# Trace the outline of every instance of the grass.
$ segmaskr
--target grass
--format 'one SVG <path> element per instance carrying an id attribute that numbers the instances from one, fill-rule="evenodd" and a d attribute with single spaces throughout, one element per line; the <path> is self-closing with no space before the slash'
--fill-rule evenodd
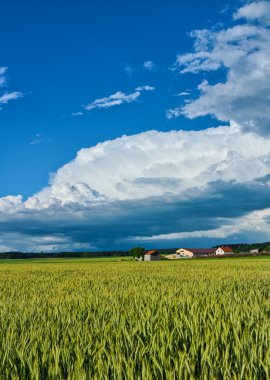
<path id="1" fill-rule="evenodd" d="M 16 260 L 0 264 L 0 379 L 202 379 L 270 379 L 270 260 L 241 258 L 221 260 L 188 260 L 146 263 L 142 262 L 100 262 L 90 259 L 51 259 L 47 262 L 39 260 L 23 261 L 23 265 Z"/>

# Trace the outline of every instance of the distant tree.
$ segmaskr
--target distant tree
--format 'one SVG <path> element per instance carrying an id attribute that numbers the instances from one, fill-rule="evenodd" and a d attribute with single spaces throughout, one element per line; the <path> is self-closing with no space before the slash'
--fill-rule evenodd
<path id="1" fill-rule="evenodd" d="M 264 250 L 266 252 L 270 252 L 270 245 L 269 245 L 265 247 Z"/>
<path id="2" fill-rule="evenodd" d="M 135 259 L 139 259 L 144 260 L 145 249 L 141 247 L 135 247 L 129 250 L 129 254 Z"/>

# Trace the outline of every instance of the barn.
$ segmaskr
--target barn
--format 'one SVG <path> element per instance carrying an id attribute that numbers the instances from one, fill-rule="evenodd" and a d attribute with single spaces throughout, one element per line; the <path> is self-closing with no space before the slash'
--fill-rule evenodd
<path id="1" fill-rule="evenodd" d="M 159 251 L 155 250 L 149 250 L 151 251 L 147 251 L 144 256 L 144 261 L 160 261 L 161 259 L 161 253 L 160 255 Z"/>

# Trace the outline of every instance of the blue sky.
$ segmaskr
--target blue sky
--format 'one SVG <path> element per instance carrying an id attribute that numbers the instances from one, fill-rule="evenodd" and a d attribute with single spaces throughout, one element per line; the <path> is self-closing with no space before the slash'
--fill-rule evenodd
<path id="1" fill-rule="evenodd" d="M 270 37 L 269 2 L 192 1 L 26 1 L 5 1 L 1 3 L 0 21 L 1 45 L 0 76 L 0 225 L 0 251 L 13 249 L 36 250 L 127 248 L 135 244 L 148 246 L 209 245 L 234 241 L 260 241 L 269 239 L 269 179 L 270 172 L 269 115 L 269 67 Z M 14 99 L 6 100 L 7 93 Z"/>
<path id="2" fill-rule="evenodd" d="M 188 2 L 178 1 L 115 1 L 68 1 L 64 3 L 60 1 L 28 1 L 23 3 L 18 1 L 2 2 L 0 19 L 1 47 L 1 66 L 8 66 L 8 89 L 22 91 L 25 96 L 17 102 L 9 104 L 0 115 L 1 162 L 0 171 L 1 180 L 0 196 L 19 193 L 28 197 L 47 184 L 49 172 L 53 172 L 72 158 L 80 148 L 85 147 L 126 134 L 134 134 L 154 128 L 165 131 L 182 128 L 191 129 L 202 128 L 210 124 L 204 120 L 197 120 L 195 124 L 186 120 L 166 120 L 165 113 L 166 109 L 178 104 L 179 99 L 173 95 L 194 86 L 199 80 L 192 76 L 180 77 L 168 69 L 175 60 L 176 54 L 188 50 L 191 42 L 186 32 L 219 21 L 225 17 L 219 13 L 227 3 L 223 1 L 209 2 L 192 1 Z M 150 96 L 146 94 L 139 103 L 109 109 L 104 112 L 96 111 L 79 118 L 71 116 L 72 112 L 79 112 L 82 105 L 120 90 L 130 92 L 136 87 L 146 83 L 157 87 L 157 91 Z M 150 60 L 157 64 L 154 72 L 144 69 L 143 63 Z M 29 144 L 36 139 L 36 134 L 40 134 L 41 144 Z M 132 75 L 127 75 L 125 67 L 133 69 Z"/>

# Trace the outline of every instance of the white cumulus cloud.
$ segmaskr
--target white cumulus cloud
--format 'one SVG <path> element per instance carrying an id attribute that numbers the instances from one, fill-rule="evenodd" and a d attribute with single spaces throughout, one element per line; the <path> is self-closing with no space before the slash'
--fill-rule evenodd
<path id="1" fill-rule="evenodd" d="M 180 194 L 192 189 L 204 186 L 210 182 L 219 180 L 226 181 L 249 182 L 258 177 L 264 177 L 270 173 L 269 163 L 270 147 L 270 140 L 251 133 L 242 133 L 239 127 L 235 126 L 214 128 L 196 132 L 179 131 L 163 132 L 151 131 L 132 136 L 126 136 L 99 144 L 97 146 L 80 150 L 75 159 L 58 170 L 53 177 L 50 189 L 52 192 L 55 186 L 66 184 L 72 186 L 82 182 L 110 199 L 135 199 L 161 195 L 170 192 L 176 194 Z"/>
<path id="2" fill-rule="evenodd" d="M 234 14 L 234 18 L 237 19 L 245 18 L 249 20 L 257 20 L 264 23 L 269 24 L 270 22 L 270 2 L 268 1 L 256 1 L 258 2 L 253 2 L 242 7 Z"/>
<path id="3" fill-rule="evenodd" d="M 244 217 L 256 212 L 269 208 L 270 174 L 270 138 L 243 131 L 236 125 L 228 127 L 211 128 L 201 131 L 175 131 L 167 132 L 149 131 L 136 135 L 123 137 L 80 150 L 75 158 L 57 171 L 52 178 L 50 185 L 31 197 L 24 201 L 21 196 L 11 196 L 0 198 L 0 238 L 6 248 L 12 233 L 14 245 L 27 240 L 27 235 L 37 245 L 37 237 L 56 236 L 55 247 L 60 250 L 63 244 L 70 244 L 71 248 L 85 243 L 98 248 L 118 246 L 139 236 L 143 242 L 149 236 L 169 235 L 167 241 L 173 233 L 180 238 L 195 237 L 225 237 L 236 233 L 234 227 L 242 221 L 240 234 L 249 233 L 249 225 L 242 223 Z M 260 221 L 261 231 L 253 231 L 253 236 L 265 237 L 269 218 Z"/>
<path id="4" fill-rule="evenodd" d="M 177 117 L 183 115 L 189 118 L 195 118 L 199 116 L 211 115 L 222 121 L 230 121 L 238 124 L 245 130 L 253 130 L 259 133 L 266 134 L 270 133 L 270 30 L 260 21 L 263 16 L 269 17 L 268 7 L 270 3 L 268 1 L 252 3 L 245 7 L 239 9 L 234 18 L 245 17 L 245 23 L 218 30 L 197 30 L 192 33 L 194 40 L 194 52 L 178 56 L 176 66 L 182 74 L 187 73 L 197 73 L 205 71 L 212 71 L 224 68 L 227 73 L 224 81 L 211 84 L 206 79 L 198 86 L 199 96 L 183 105 L 167 111 L 167 118 Z M 250 24 L 251 15 L 253 10 L 260 9 L 260 14 L 257 24 Z M 254 11 L 254 17 L 259 13 Z"/>

